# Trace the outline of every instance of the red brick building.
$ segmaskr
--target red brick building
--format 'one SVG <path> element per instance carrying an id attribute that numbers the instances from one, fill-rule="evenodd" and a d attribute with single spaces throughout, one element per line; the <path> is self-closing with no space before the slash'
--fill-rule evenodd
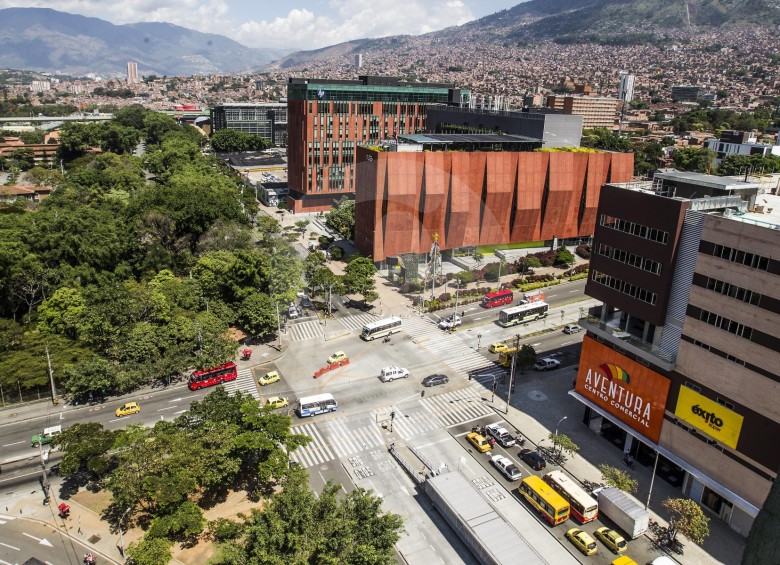
<path id="1" fill-rule="evenodd" d="M 592 235 L 595 229 L 596 213 L 601 188 L 605 183 L 630 181 L 633 174 L 633 154 L 615 153 L 533 152 L 515 151 L 383 151 L 359 146 L 356 156 L 356 213 L 355 244 L 359 251 L 378 261 L 407 252 L 426 253 L 437 233 L 441 250 L 468 246 L 491 245 L 513 242 L 546 241 Z"/>

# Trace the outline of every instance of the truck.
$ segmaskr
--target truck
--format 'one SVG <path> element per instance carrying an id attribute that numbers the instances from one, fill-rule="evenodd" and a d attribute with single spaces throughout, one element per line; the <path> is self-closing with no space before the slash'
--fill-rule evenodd
<path id="1" fill-rule="evenodd" d="M 59 435 L 62 431 L 62 427 L 59 425 L 46 428 L 41 433 L 33 435 L 31 439 L 31 443 L 32 447 L 38 447 L 42 445 L 46 445 L 51 443 L 57 435 Z"/>
<path id="2" fill-rule="evenodd" d="M 649 527 L 649 514 L 637 500 L 628 494 L 614 487 L 603 487 L 592 492 L 597 496 L 599 512 L 611 520 L 632 539 L 636 539 L 647 531 Z"/>

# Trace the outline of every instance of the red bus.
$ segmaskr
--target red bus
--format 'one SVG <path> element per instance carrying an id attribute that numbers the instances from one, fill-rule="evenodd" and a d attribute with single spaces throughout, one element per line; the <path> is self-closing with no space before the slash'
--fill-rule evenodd
<path id="1" fill-rule="evenodd" d="M 513 293 L 511 289 L 505 289 L 497 292 L 485 294 L 482 299 L 481 305 L 486 308 L 490 308 L 512 303 L 514 299 Z"/>
<path id="2" fill-rule="evenodd" d="M 197 390 L 203 388 L 217 385 L 237 379 L 237 370 L 235 362 L 229 362 L 220 366 L 192 372 L 188 380 L 188 386 L 190 390 Z"/>

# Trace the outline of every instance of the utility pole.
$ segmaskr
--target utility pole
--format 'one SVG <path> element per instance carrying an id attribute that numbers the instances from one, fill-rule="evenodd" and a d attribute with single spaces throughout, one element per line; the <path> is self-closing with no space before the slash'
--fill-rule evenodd
<path id="1" fill-rule="evenodd" d="M 505 414 L 508 414 L 508 410 L 511 398 L 512 389 L 514 381 L 519 347 L 520 336 L 516 334 L 515 339 L 515 351 L 513 355 L 512 360 L 510 375 L 509 384 L 507 395 L 507 400 Z"/>
<path id="2" fill-rule="evenodd" d="M 278 338 L 278 349 L 281 350 L 281 328 L 279 310 L 279 306 L 277 301 L 276 303 L 276 316 L 277 320 Z"/>
<path id="3" fill-rule="evenodd" d="M 53 404 L 57 405 L 59 400 L 58 398 L 55 385 L 51 363 L 50 354 L 49 356 L 48 346 L 46 346 L 45 349 L 47 360 L 48 369 L 50 380 L 52 399 Z"/>

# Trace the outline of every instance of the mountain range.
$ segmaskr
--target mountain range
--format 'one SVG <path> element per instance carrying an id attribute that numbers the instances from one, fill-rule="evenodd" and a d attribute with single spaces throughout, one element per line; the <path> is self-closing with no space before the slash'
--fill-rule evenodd
<path id="1" fill-rule="evenodd" d="M 139 75 L 183 75 L 231 73 L 265 65 L 290 51 L 281 49 L 257 49 L 246 47 L 221 35 L 203 33 L 167 23 L 141 23 L 118 25 L 99 19 L 39 8 L 10 8 L 0 10 L 0 68 L 7 68 L 79 75 L 90 73 L 113 75 L 125 75 L 127 61 L 137 61 Z"/>
<path id="2" fill-rule="evenodd" d="M 202 33 L 167 23 L 143 23 L 115 25 L 103 20 L 38 8 L 8 8 L 0 11 L 0 67 L 71 74 L 98 73 L 120 75 L 125 74 L 127 61 L 137 61 L 140 75 L 184 75 L 230 73 L 268 66 L 286 68 L 333 57 L 397 47 L 406 42 L 409 36 L 394 36 L 375 39 L 359 39 L 315 50 L 290 53 L 290 50 L 249 48 L 221 35 Z M 570 43 L 636 44 L 656 41 L 666 32 L 694 26 L 699 29 L 749 25 L 771 27 L 780 26 L 780 0 L 531 0 L 463 25 L 430 33 L 423 37 L 439 41 L 528 42 L 547 40 Z"/>

